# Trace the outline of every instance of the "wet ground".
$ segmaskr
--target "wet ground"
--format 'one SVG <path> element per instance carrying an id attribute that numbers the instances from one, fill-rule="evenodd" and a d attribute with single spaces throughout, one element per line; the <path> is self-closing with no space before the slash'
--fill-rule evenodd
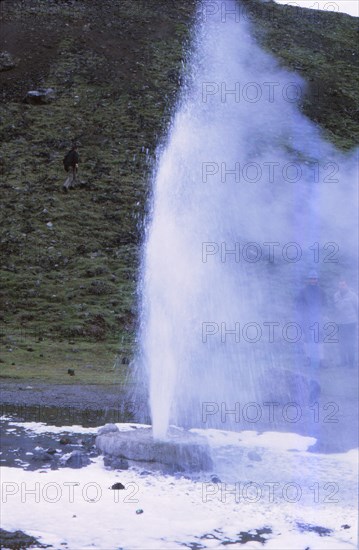
<path id="1" fill-rule="evenodd" d="M 2 481 L 5 491 L 4 530 L 0 531 L 1 547 L 11 549 L 37 547 L 68 548 L 80 550 L 91 547 L 104 549 L 145 548 L 221 548 L 227 545 L 260 544 L 271 550 L 281 548 L 349 550 L 354 547 L 356 527 L 354 506 L 356 490 L 354 456 L 316 454 L 305 452 L 312 441 L 295 434 L 254 434 L 206 430 L 213 456 L 214 468 L 212 472 L 190 475 L 148 471 L 140 462 L 136 467 L 110 469 L 93 445 L 97 428 L 85 428 L 78 426 L 54 426 L 32 422 L 22 423 L 3 416 Z M 300 492 L 300 498 L 287 492 L 289 486 Z M 119 429 L 138 429 L 138 425 L 128 424 Z M 268 492 L 268 485 L 275 486 L 273 497 Z M 254 499 L 251 491 L 254 486 L 258 494 Z M 313 488 L 318 487 L 319 494 L 313 494 Z"/>
<path id="2" fill-rule="evenodd" d="M 4 466 L 15 467 L 33 471 L 38 470 L 52 470 L 67 467 L 78 468 L 86 466 L 90 463 L 91 458 L 99 455 L 94 445 L 95 439 L 95 434 L 80 434 L 64 432 L 60 432 L 56 434 L 43 432 L 42 434 L 30 432 L 26 427 L 14 425 L 11 418 L 5 419 L 1 419 L 1 442 L 0 465 Z"/>
<path id="3" fill-rule="evenodd" d="M 2 384 L 0 410 L 1 442 L 0 465 L 21 468 L 27 470 L 50 470 L 67 467 L 80 468 L 88 465 L 92 457 L 99 456 L 94 444 L 97 427 L 112 422 L 130 422 L 134 415 L 134 406 L 129 400 L 119 398 L 122 389 L 118 386 L 83 386 L 53 385 L 41 383 L 28 383 L 9 382 Z M 43 424 L 43 433 L 33 432 L 28 427 L 35 424 Z M 46 432 L 46 425 L 59 427 L 57 432 Z M 68 426 L 70 431 L 62 428 Z M 80 427 L 76 434 L 76 426 Z"/>
<path id="4" fill-rule="evenodd" d="M 190 476 L 153 470 L 142 463 L 135 466 L 125 459 L 117 459 L 116 464 L 99 455 L 95 442 L 98 427 L 108 423 L 132 423 L 140 412 L 141 404 L 135 406 L 122 386 L 75 386 L 13 381 L 3 384 L 1 395 L 1 451 L 2 483 L 8 491 L 0 540 L 1 546 L 9 549 L 43 547 L 81 549 L 87 547 L 106 549 L 159 547 L 166 549 L 185 547 L 193 549 L 221 547 L 228 545 L 263 545 L 270 550 L 279 548 L 351 549 L 356 541 L 355 509 L 356 479 L 353 454 L 346 452 L 357 447 L 357 371 L 330 367 L 310 374 L 321 389 L 312 403 L 296 405 L 302 415 L 293 423 L 296 409 L 285 403 L 275 409 L 274 417 L 270 420 L 263 414 L 269 410 L 261 403 L 263 418 L 257 423 L 243 422 L 243 414 L 236 433 L 205 429 L 213 453 L 214 471 Z M 261 494 L 260 502 L 252 502 L 252 496 L 243 502 L 243 493 L 254 483 Z M 95 486 L 99 491 L 100 501 L 83 498 L 82 489 Z M 301 497 L 299 502 L 283 497 L 287 486 L 299 488 Z M 61 500 L 57 502 L 43 498 L 43 492 L 52 487 L 60 491 Z M 234 501 L 225 493 L 233 487 L 242 491 L 240 501 Z M 73 503 L 67 500 L 68 485 L 74 488 L 76 498 Z M 268 484 L 275 484 L 275 504 L 269 499 Z M 35 484 L 41 489 L 40 501 L 33 504 Z M 21 495 L 23 486 L 30 495 Z"/>
<path id="5" fill-rule="evenodd" d="M 303 368 L 298 374 L 313 381 L 319 389 L 311 400 L 306 403 L 290 398 L 281 400 L 276 396 L 268 401 L 281 403 L 271 408 L 263 402 L 258 402 L 257 408 L 262 418 L 254 422 L 245 418 L 245 403 L 241 403 L 241 414 L 238 424 L 229 428 L 224 425 L 219 427 L 224 429 L 289 432 L 315 437 L 318 441 L 311 451 L 322 453 L 333 453 L 344 452 L 358 447 L 358 369 L 341 368 L 337 366 L 331 366 L 322 369 L 307 371 Z M 130 399 L 131 391 L 120 385 L 56 385 L 41 383 L 11 381 L 2 384 L 0 395 L 0 413 L 18 420 L 28 422 L 41 422 L 56 426 L 67 426 L 78 425 L 86 427 L 98 427 L 108 423 L 139 422 L 151 423 L 146 415 L 146 403 L 136 403 Z M 195 427 L 203 428 L 216 427 L 208 422 Z M 253 410 L 248 409 L 248 416 L 253 415 Z M 235 404 L 227 403 L 228 410 Z"/>
<path id="6" fill-rule="evenodd" d="M 118 422 L 131 421 L 140 412 L 141 404 L 137 405 L 129 398 L 121 385 L 58 385 L 28 381 L 16 382 L 2 382 L 0 394 L 0 414 L 9 415 L 24 421 L 43 422 L 58 426 L 64 425 L 101 426 L 108 422 Z"/>

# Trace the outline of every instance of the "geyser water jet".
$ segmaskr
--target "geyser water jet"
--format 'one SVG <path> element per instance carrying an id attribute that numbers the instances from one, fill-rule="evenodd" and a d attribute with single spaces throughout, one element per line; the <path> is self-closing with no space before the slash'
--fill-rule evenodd
<path id="1" fill-rule="evenodd" d="M 296 321 L 295 298 L 304 274 L 314 263 L 325 279 L 329 264 L 318 263 L 313 254 L 328 243 L 338 244 L 342 258 L 355 269 L 357 224 L 355 178 L 352 158 L 341 155 L 321 137 L 319 129 L 301 114 L 297 104 L 306 88 L 300 77 L 281 68 L 276 60 L 260 48 L 252 38 L 250 25 L 235 1 L 200 2 L 186 82 L 165 147 L 161 152 L 154 179 L 153 207 L 143 259 L 142 312 L 137 377 L 147 381 L 154 438 L 165 438 L 169 425 L 240 429 L 234 414 L 215 414 L 203 419 L 203 407 L 213 403 L 231 410 L 236 402 L 261 402 L 265 399 L 278 397 L 282 373 L 296 373 L 299 368 L 301 349 L 289 333 L 283 339 L 283 327 Z M 280 326 L 281 336 L 274 339 L 262 329 Z M 299 382 L 296 387 L 298 400 L 305 391 Z M 241 330 L 247 326 L 246 339 Z"/>

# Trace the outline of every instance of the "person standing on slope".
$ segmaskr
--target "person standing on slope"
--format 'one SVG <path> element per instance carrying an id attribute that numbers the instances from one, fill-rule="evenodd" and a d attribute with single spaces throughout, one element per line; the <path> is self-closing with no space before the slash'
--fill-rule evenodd
<path id="1" fill-rule="evenodd" d="M 76 186 L 76 178 L 78 169 L 79 159 L 79 155 L 77 149 L 77 145 L 73 144 L 72 148 L 66 155 L 63 160 L 64 167 L 66 171 L 70 173 L 63 186 L 65 192 L 67 192 L 69 188 Z"/>

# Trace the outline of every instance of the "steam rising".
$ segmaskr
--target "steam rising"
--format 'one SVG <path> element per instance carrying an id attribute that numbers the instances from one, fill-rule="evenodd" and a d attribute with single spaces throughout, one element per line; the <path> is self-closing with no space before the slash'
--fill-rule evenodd
<path id="1" fill-rule="evenodd" d="M 257 344 L 246 341 L 235 342 L 235 335 L 228 334 L 222 343 L 220 331 L 210 334 L 224 322 L 227 330 L 250 323 L 279 322 L 281 326 L 296 319 L 295 297 L 308 270 L 314 266 L 331 293 L 335 291 L 335 276 L 342 270 L 352 273 L 357 264 L 357 200 L 355 156 L 341 154 L 321 136 L 319 129 L 300 113 L 297 103 L 305 89 L 305 83 L 295 74 L 283 70 L 275 59 L 261 49 L 253 39 L 248 21 L 229 14 L 237 4 L 225 1 L 225 22 L 219 1 L 201 3 L 186 84 L 165 148 L 161 153 L 155 177 L 153 208 L 144 257 L 142 326 L 140 335 L 139 376 L 148 380 L 150 406 L 154 435 L 164 438 L 170 422 L 179 426 L 203 426 L 202 403 L 230 403 L 260 399 L 276 391 L 276 381 L 270 373 L 296 369 L 300 361 L 300 347 L 281 342 L 270 343 L 265 330 Z M 323 262 L 330 251 L 338 262 Z M 318 243 L 319 259 L 315 260 L 313 243 Z M 272 250 L 274 257 L 270 259 L 270 246 L 263 243 L 277 243 Z M 224 427 L 219 416 L 211 425 Z M 292 261 L 297 250 L 303 252 L 298 261 Z M 230 249 L 237 249 L 237 255 L 225 253 Z M 337 248 L 322 248 L 332 242 Z M 225 427 L 235 427 L 229 418 Z"/>

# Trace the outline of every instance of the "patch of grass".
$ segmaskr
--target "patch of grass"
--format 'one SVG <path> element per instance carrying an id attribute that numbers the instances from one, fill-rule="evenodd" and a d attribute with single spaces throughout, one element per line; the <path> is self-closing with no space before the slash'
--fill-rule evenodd
<path id="1" fill-rule="evenodd" d="M 30 335 L 18 333 L 9 340 L 6 345 L 2 344 L 0 379 L 12 379 L 42 381 L 57 384 L 106 384 L 123 383 L 126 377 L 128 357 L 125 352 L 130 353 L 130 348 L 122 345 L 119 353 L 118 341 L 92 343 L 76 338 L 70 341 L 49 339 L 41 337 L 36 339 Z M 76 373 L 72 376 L 68 374 L 68 368 Z"/>

